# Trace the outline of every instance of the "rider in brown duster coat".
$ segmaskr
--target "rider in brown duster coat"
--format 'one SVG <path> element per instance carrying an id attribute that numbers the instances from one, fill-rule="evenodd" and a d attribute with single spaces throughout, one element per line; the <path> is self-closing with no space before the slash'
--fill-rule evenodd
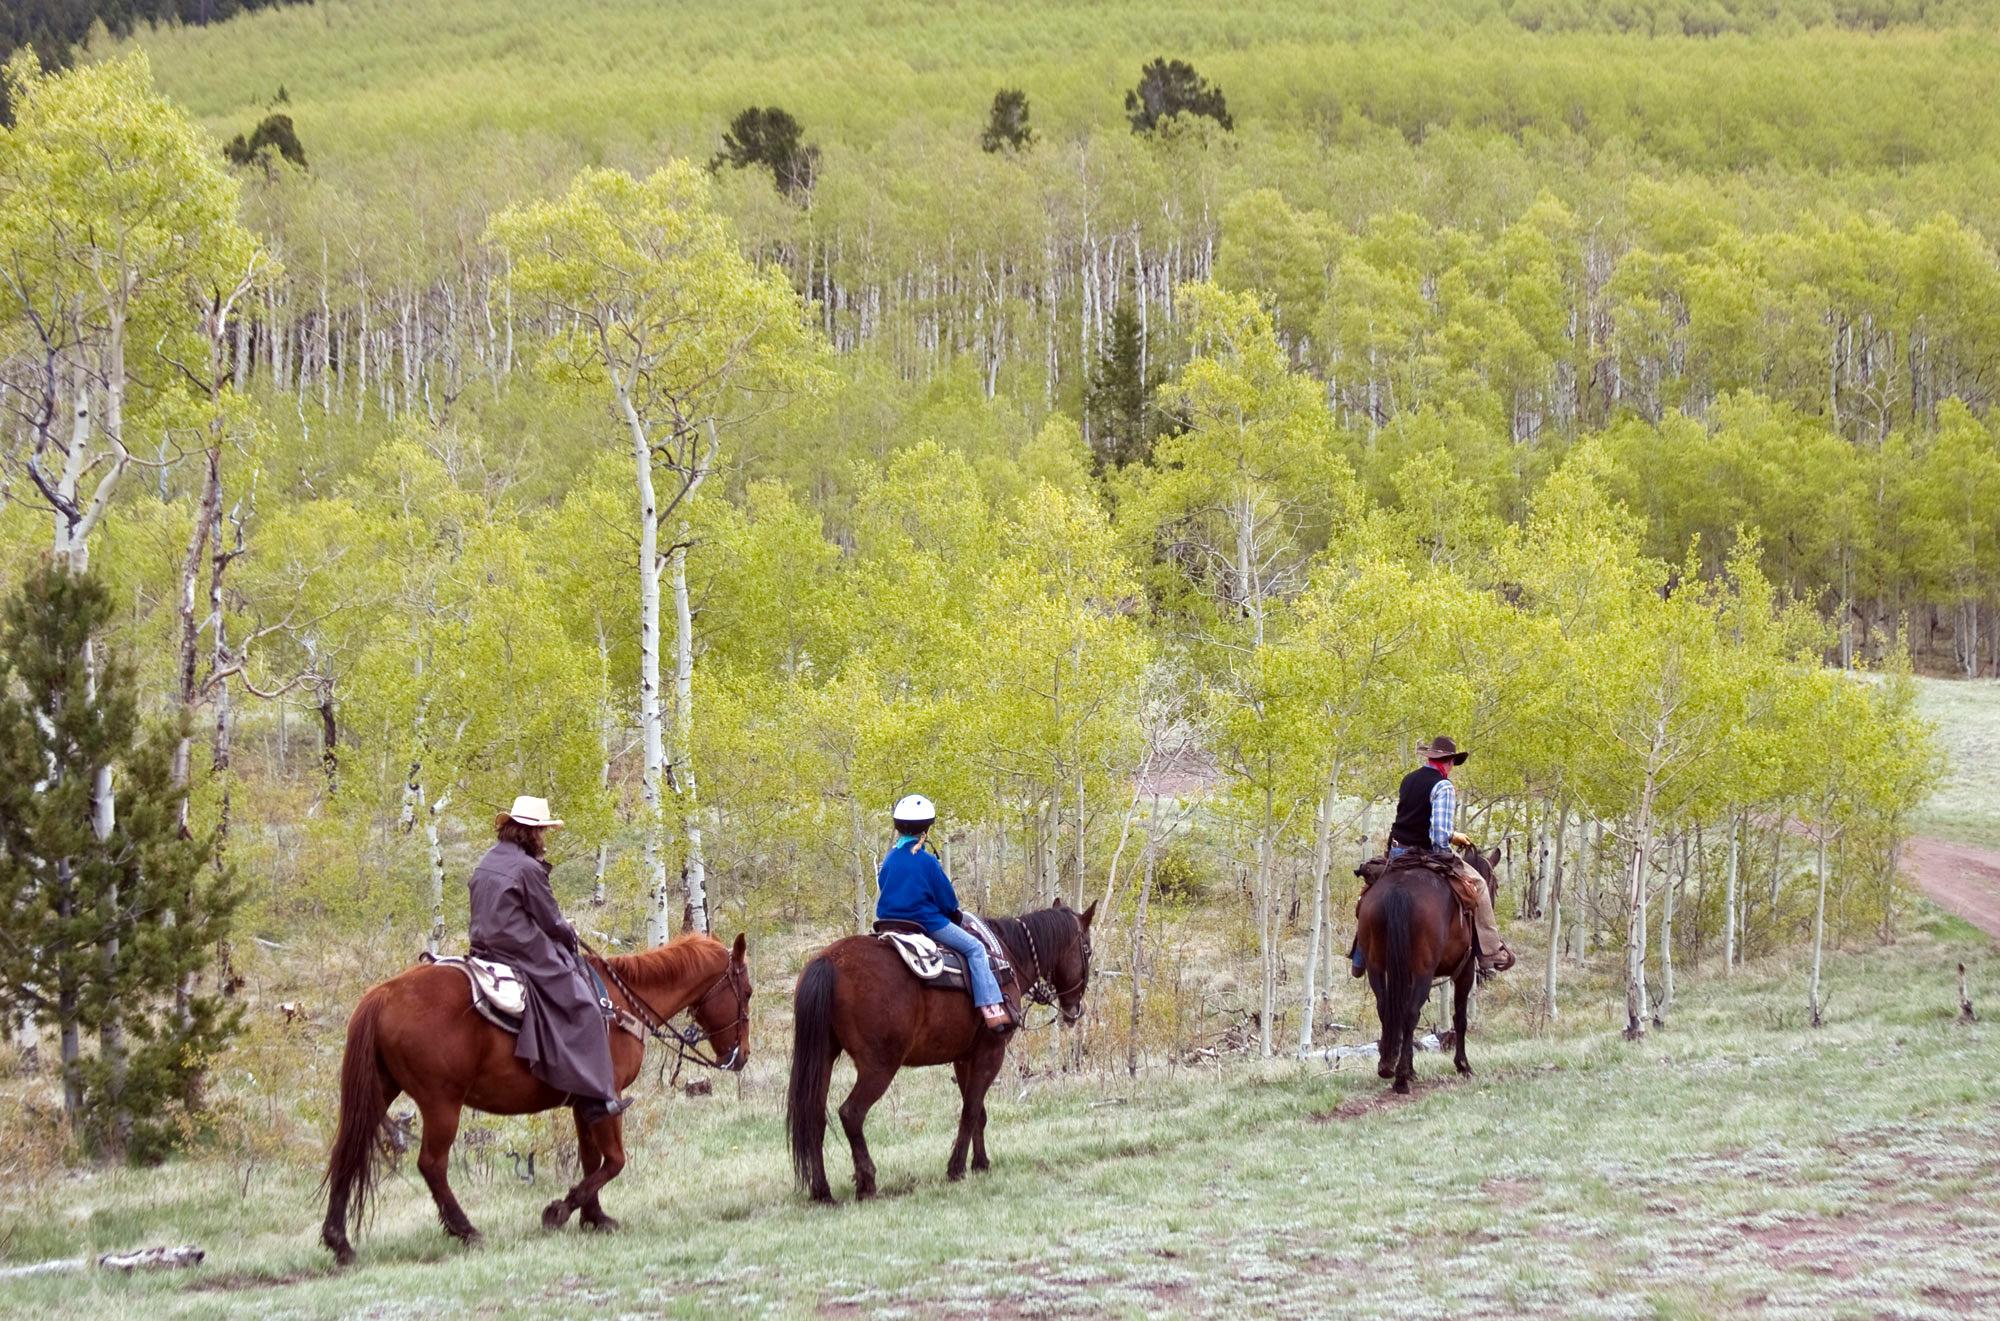
<path id="1" fill-rule="evenodd" d="M 473 956 L 509 964 L 527 987 L 526 1005 L 515 1053 L 542 1082 L 569 1095 L 587 1119 L 619 1113 L 631 1103 L 617 1096 L 605 1017 L 593 983 L 579 955 L 577 932 L 561 915 L 549 882 L 550 866 L 540 855 L 543 834 L 562 823 L 549 817 L 546 801 L 523 797 L 496 821 L 500 839 L 481 859 L 470 878 L 470 945 Z"/>

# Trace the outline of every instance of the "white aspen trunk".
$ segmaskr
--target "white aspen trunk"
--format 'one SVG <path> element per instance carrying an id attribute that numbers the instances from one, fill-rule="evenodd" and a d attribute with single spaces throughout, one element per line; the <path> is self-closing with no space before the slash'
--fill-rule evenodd
<path id="1" fill-rule="evenodd" d="M 427 944 L 428 951 L 436 956 L 442 949 L 444 933 L 444 861 L 440 835 L 439 817 L 449 803 L 451 793 L 447 792 L 426 807 L 425 831 L 430 879 L 432 917 Z"/>
<path id="2" fill-rule="evenodd" d="M 1660 960 L 1662 972 L 1662 994 L 1652 1016 L 1655 1025 L 1664 1026 L 1668 1014 L 1671 1010 L 1675 994 L 1673 937 L 1674 933 L 1673 923 L 1678 891 L 1685 878 L 1685 867 L 1679 876 L 1670 875 L 1664 888 L 1660 937 Z"/>
<path id="3" fill-rule="evenodd" d="M 643 755 L 643 851 L 648 884 L 647 944 L 656 946 L 665 942 L 669 932 L 664 802 L 665 749 L 660 684 L 659 560 L 656 494 L 653 481 L 651 445 L 624 382 L 619 381 L 616 394 L 633 442 L 639 513 L 640 697 L 639 710 Z"/>
<path id="4" fill-rule="evenodd" d="M 1649 771 L 1645 780 L 1628 872 L 1626 900 L 1625 989 L 1627 1016 L 1626 1036 L 1632 1040 L 1644 1035 L 1647 1012 L 1643 962 L 1644 952 L 1644 903 L 1646 862 L 1652 846 L 1652 806 L 1657 788 L 1655 775 Z"/>
<path id="5" fill-rule="evenodd" d="M 693 691 L 692 625 L 686 566 L 688 526 L 684 519 L 680 526 L 680 542 L 669 555 L 676 623 L 675 714 L 673 733 L 674 782 L 685 849 L 684 900 L 688 930 L 706 933 L 710 927 L 703 839 L 698 817 L 699 803 L 692 748 Z"/>
<path id="6" fill-rule="evenodd" d="M 600 701 L 599 724 L 600 752 L 600 793 L 608 800 L 611 796 L 613 741 L 613 711 L 610 686 L 608 638 L 601 615 L 595 621 L 600 663 Z M 600 840 L 595 851 L 594 880 L 592 903 L 594 907 L 602 907 L 608 900 L 606 876 L 608 860 L 608 840 Z"/>
<path id="7" fill-rule="evenodd" d="M 1259 1033 L 1260 1052 L 1263 1058 L 1271 1058 L 1274 1052 L 1273 1026 L 1276 1004 L 1276 922 L 1275 881 L 1272 865 L 1273 846 L 1272 827 L 1274 812 L 1273 791 L 1267 786 L 1264 792 L 1263 814 L 1259 824 L 1256 855 L 1257 887 L 1261 905 L 1259 926 L 1262 973 L 1262 994 Z"/>
<path id="8" fill-rule="evenodd" d="M 1821 990 L 1826 898 L 1828 874 L 1827 859 L 1827 830 L 1824 823 L 1829 804 L 1822 802 L 1822 822 L 1817 833 L 1817 856 L 1816 860 L 1817 890 L 1814 924 L 1812 968 L 1809 991 L 1809 1015 L 1811 1025 L 1816 1028 L 1823 1026 Z"/>
<path id="9" fill-rule="evenodd" d="M 1299 1051 L 1302 1056 L 1312 1048 L 1315 1025 L 1318 975 L 1322 942 L 1327 920 L 1328 884 L 1331 866 L 1333 818 L 1337 810 L 1340 766 L 1337 761 L 1329 775 L 1316 822 L 1313 874 L 1313 912 L 1311 934 L 1307 949 L 1302 992 L 1302 1020 L 1299 1039 Z"/>
<path id="10" fill-rule="evenodd" d="M 864 934 L 871 930 L 872 907 L 869 892 L 871 854 L 868 845 L 859 800 L 851 792 L 848 799 L 852 850 L 855 864 L 854 919 L 856 932 Z"/>
<path id="11" fill-rule="evenodd" d="M 1145 925 L 1155 873 L 1159 816 L 1157 791 L 1152 797 L 1152 807 L 1145 846 L 1142 879 L 1134 916 L 1130 970 L 1130 1002 L 1128 1028 L 1127 1060 L 1128 1076 L 1137 1077 L 1141 1000 L 1141 985 L 1143 978 Z"/>
<path id="12" fill-rule="evenodd" d="M 1567 831 L 1567 805 L 1559 811 L 1552 874 L 1547 899 L 1547 951 L 1543 983 L 1545 1010 L 1550 1022 L 1556 1019 L 1557 966 L 1560 953 L 1561 907 L 1563 884 L 1564 844 Z"/>
<path id="13" fill-rule="evenodd" d="M 1724 947 L 1724 975 L 1732 974 L 1737 954 L 1737 904 L 1740 824 L 1737 818 L 1731 816 L 1726 877 Z"/>

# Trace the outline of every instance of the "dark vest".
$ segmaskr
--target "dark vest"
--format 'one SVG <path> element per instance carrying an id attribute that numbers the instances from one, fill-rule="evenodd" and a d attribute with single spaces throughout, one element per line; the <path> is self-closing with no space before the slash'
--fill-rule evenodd
<path id="1" fill-rule="evenodd" d="M 1436 785 L 1446 777 L 1433 766 L 1426 764 L 1407 774 L 1400 784 L 1397 810 L 1390 834 L 1392 842 L 1422 849 L 1431 849 L 1432 802 L 1430 797 Z"/>

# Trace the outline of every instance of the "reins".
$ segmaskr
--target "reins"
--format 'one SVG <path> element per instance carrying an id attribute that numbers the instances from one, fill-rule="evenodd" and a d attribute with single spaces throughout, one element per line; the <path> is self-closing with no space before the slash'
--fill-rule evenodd
<path id="1" fill-rule="evenodd" d="M 670 1085 L 677 1084 L 683 1065 L 689 1062 L 724 1072 L 734 1067 L 742 1054 L 744 1034 L 748 1024 L 748 999 L 735 984 L 737 965 L 731 957 L 723 973 L 686 1006 L 691 1018 L 687 1028 L 678 1028 L 619 973 L 607 957 L 579 939 L 578 947 L 634 1007 L 633 1015 L 649 1037 L 671 1047 L 676 1055 Z M 738 991 L 738 1013 L 734 1024 L 739 1030 L 739 1040 L 726 1059 L 722 1058 L 711 1042 L 713 1034 L 700 1026 L 692 1011 L 702 1005 L 726 982 Z M 704 1057 L 699 1048 L 704 1041 L 710 1042 L 710 1055 Z M 666 1079 L 666 1065 L 663 1059 L 659 1071 L 660 1079 Z"/>

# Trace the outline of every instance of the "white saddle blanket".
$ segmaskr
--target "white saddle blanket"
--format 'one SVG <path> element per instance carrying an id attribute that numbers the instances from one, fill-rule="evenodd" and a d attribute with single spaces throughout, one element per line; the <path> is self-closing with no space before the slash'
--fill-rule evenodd
<path id="1" fill-rule="evenodd" d="M 428 959 L 436 964 L 456 968 L 467 976 L 472 986 L 474 999 L 509 1017 L 518 1018 L 526 1011 L 526 986 L 511 967 L 499 962 L 471 957 L 443 956 Z"/>
<path id="2" fill-rule="evenodd" d="M 880 937 L 890 942 L 913 975 L 925 981 L 947 980 L 955 983 L 963 974 L 962 962 L 929 936 L 911 932 L 887 931 L 879 933 Z M 997 937 L 980 918 L 966 913 L 963 926 L 987 949 L 989 962 L 997 979 L 1004 979 L 1010 967 L 1003 954 Z"/>
<path id="3" fill-rule="evenodd" d="M 945 957 L 945 951 L 928 936 L 901 932 L 882 933 L 897 951 L 910 971 L 921 980 L 936 980 L 952 969 Z"/>

